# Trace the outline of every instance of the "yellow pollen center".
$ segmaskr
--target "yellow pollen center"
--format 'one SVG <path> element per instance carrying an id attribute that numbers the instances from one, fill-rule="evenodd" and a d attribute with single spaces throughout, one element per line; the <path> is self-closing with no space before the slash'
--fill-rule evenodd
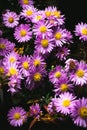
<path id="1" fill-rule="evenodd" d="M 29 16 L 31 16 L 33 14 L 32 10 L 28 10 L 27 12 L 26 10 L 26 14 Z"/>
<path id="2" fill-rule="evenodd" d="M 22 29 L 20 32 L 20 34 L 22 37 L 26 36 L 27 33 L 26 30 Z"/>
<path id="3" fill-rule="evenodd" d="M 68 107 L 70 104 L 70 100 L 67 99 L 63 101 L 63 105 L 64 107 Z"/>
<path id="4" fill-rule="evenodd" d="M 29 5 L 29 0 L 23 0 L 23 3 L 27 5 L 28 3 Z"/>
<path id="5" fill-rule="evenodd" d="M 29 65 L 27 61 L 23 62 L 23 67 L 24 69 L 28 69 L 29 67 Z"/>
<path id="6" fill-rule="evenodd" d="M 14 63 L 16 61 L 15 57 L 10 57 L 9 61 L 12 63 Z"/>
<path id="7" fill-rule="evenodd" d="M 55 11 L 51 14 L 54 16 L 58 18 L 60 18 L 61 14 L 60 16 L 60 11 Z"/>
<path id="8" fill-rule="evenodd" d="M 57 71 L 56 73 L 55 71 L 55 76 L 56 78 L 60 78 L 61 76 L 61 72 Z"/>
<path id="9" fill-rule="evenodd" d="M 61 84 L 61 90 L 64 91 L 62 92 L 67 91 L 68 87 L 68 85 L 66 84 Z"/>
<path id="10" fill-rule="evenodd" d="M 37 18 L 37 20 L 41 20 L 42 16 L 41 18 L 41 15 L 39 15 L 35 18 Z"/>
<path id="11" fill-rule="evenodd" d="M 14 117 L 15 120 L 19 120 L 21 117 L 20 113 L 16 113 L 15 112 Z"/>
<path id="12" fill-rule="evenodd" d="M 51 16 L 51 12 L 50 11 L 46 11 L 45 14 L 48 18 L 49 17 Z"/>
<path id="13" fill-rule="evenodd" d="M 4 72 L 4 68 L 2 67 L 0 67 L 0 74 L 3 74 Z"/>
<path id="14" fill-rule="evenodd" d="M 46 25 L 45 27 L 44 25 L 40 27 L 40 32 L 45 33 L 47 30 Z"/>
<path id="15" fill-rule="evenodd" d="M 81 31 L 81 32 L 83 35 L 87 35 L 87 28 L 83 28 Z"/>
<path id="16" fill-rule="evenodd" d="M 17 70 L 14 68 L 12 67 L 9 69 L 8 76 L 11 75 L 9 76 L 17 75 Z"/>
<path id="17" fill-rule="evenodd" d="M 4 43 L 1 43 L 0 45 L 0 49 L 5 49 L 6 47 Z"/>
<path id="18" fill-rule="evenodd" d="M 34 62 L 34 66 L 39 66 L 40 64 L 40 60 L 36 59 Z"/>
<path id="19" fill-rule="evenodd" d="M 39 72 L 38 72 L 34 74 L 34 81 L 40 81 L 42 76 Z"/>
<path id="20" fill-rule="evenodd" d="M 84 75 L 84 71 L 80 69 L 78 71 L 77 69 L 76 75 L 79 77 L 83 77 Z"/>
<path id="21" fill-rule="evenodd" d="M 85 117 L 87 117 L 87 107 L 83 107 L 79 109 L 79 112 L 80 116 L 84 118 Z"/>
<path id="22" fill-rule="evenodd" d="M 42 41 L 41 39 L 41 44 L 44 48 L 48 47 L 48 45 L 49 43 L 47 39 L 43 39 Z"/>
<path id="23" fill-rule="evenodd" d="M 62 36 L 60 32 L 57 32 L 55 35 L 55 39 L 59 40 L 59 38 L 60 40 Z"/>
<path id="24" fill-rule="evenodd" d="M 14 22 L 14 18 L 12 17 L 11 16 L 8 20 L 8 22 L 13 23 Z"/>

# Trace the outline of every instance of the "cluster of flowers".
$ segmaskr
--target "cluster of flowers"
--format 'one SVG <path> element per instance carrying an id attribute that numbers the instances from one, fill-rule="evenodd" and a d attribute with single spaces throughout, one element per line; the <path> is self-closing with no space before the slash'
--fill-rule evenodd
<path id="1" fill-rule="evenodd" d="M 31 91 L 39 89 L 45 81 L 45 78 L 48 77 L 48 82 L 52 83 L 52 90 L 54 94 L 49 102 L 46 107 L 46 109 L 50 117 L 55 115 L 59 119 L 64 117 L 70 117 L 75 125 L 82 127 L 87 127 L 87 99 L 85 96 L 80 98 L 79 94 L 75 93 L 75 89 L 85 88 L 87 84 L 87 63 L 83 60 L 79 61 L 70 57 L 69 58 L 70 52 L 69 46 L 73 43 L 73 36 L 70 31 L 65 28 L 65 17 L 60 10 L 53 6 L 46 7 L 44 10 L 40 10 L 34 7 L 34 2 L 31 0 L 19 0 L 19 4 L 22 10 L 18 14 L 15 12 L 8 9 L 2 14 L 2 23 L 5 27 L 9 29 L 13 29 L 13 37 L 16 41 L 16 43 L 11 42 L 8 38 L 4 38 L 3 35 L 4 32 L 0 29 L 0 77 L 5 76 L 7 79 L 8 91 L 13 95 L 18 92 L 23 88 L 21 83 L 23 79 L 25 87 L 28 91 Z M 26 122 L 28 117 L 36 118 L 40 120 L 44 113 L 41 108 L 39 103 L 35 103 L 30 106 L 29 111 L 25 111 L 21 106 L 12 107 L 9 111 L 7 115 L 8 120 L 11 125 L 16 127 L 23 125 L 24 122 Z M 82 22 L 76 25 L 74 32 L 75 36 L 78 36 L 79 40 L 83 41 L 87 41 L 87 24 Z M 34 48 L 32 54 L 25 53 L 24 48 L 22 48 L 26 45 L 30 44 L 33 38 L 33 44 Z M 60 62 L 55 64 L 49 67 L 49 62 L 52 56 Z M 18 52 L 16 48 L 20 43 L 23 47 L 18 49 Z M 31 48 L 28 48 L 28 52 Z"/>

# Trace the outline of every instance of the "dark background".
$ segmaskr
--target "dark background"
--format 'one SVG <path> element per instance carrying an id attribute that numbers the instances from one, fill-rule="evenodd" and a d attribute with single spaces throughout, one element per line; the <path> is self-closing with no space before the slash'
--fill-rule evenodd
<path id="1" fill-rule="evenodd" d="M 80 22 L 87 22 L 87 3 L 86 5 L 87 0 L 45 0 L 47 1 L 43 0 L 36 0 L 35 2 L 35 6 L 39 8 L 39 9 L 43 9 L 48 6 L 50 5 L 53 6 L 53 5 L 58 7 L 65 16 L 66 18 L 66 28 L 72 31 L 73 30 L 74 30 L 76 24 Z M 0 130 L 8 129 L 8 130 L 12 129 L 10 130 L 28 130 L 28 128 L 29 124 L 25 124 L 25 125 L 19 128 L 17 128 L 11 127 L 7 121 L 7 120 L 6 116 L 8 111 L 11 106 L 12 103 L 11 102 L 10 95 L 6 93 L 5 88 L 3 89 L 4 95 L 4 102 L 2 103 L 0 103 Z M 60 129 L 74 130 L 76 127 L 76 130 L 87 130 L 84 128 L 82 128 L 75 126 L 71 123 L 71 124 L 67 122 L 63 123 L 61 122 L 57 125 L 55 125 L 51 123 L 50 124 L 38 123 L 33 126 L 32 130 L 54 130 L 58 129 L 62 130 Z M 9 8 L 13 10 L 15 9 L 16 11 L 19 6 L 17 3 L 17 0 L 0 0 L 0 20 L 2 19 L 2 15 L 1 17 L 2 11 L 3 13 L 5 9 L 9 9 Z M 11 3 L 14 2 L 14 4 Z M 0 27 L 1 29 L 1 25 Z"/>

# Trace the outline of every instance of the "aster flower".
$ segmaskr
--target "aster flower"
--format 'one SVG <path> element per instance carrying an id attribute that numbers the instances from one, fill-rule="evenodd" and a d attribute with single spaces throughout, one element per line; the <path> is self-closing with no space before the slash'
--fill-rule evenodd
<path id="1" fill-rule="evenodd" d="M 8 112 L 7 116 L 8 120 L 8 121 L 10 124 L 11 125 L 15 127 L 19 126 L 19 127 L 23 125 L 27 118 L 27 114 L 25 110 L 21 107 L 12 107 Z"/>
<path id="2" fill-rule="evenodd" d="M 82 97 L 80 100 L 80 97 L 77 101 L 76 99 L 75 105 L 72 109 L 71 113 L 71 117 L 74 122 L 74 124 L 80 127 L 82 127 L 86 128 L 87 126 L 87 98 Z"/>
<path id="3" fill-rule="evenodd" d="M 46 38 L 40 37 L 38 37 L 35 42 L 35 49 L 38 50 L 39 49 L 41 54 L 45 54 L 49 53 L 53 50 L 54 46 L 54 38 L 50 37 L 44 37 Z"/>
<path id="4" fill-rule="evenodd" d="M 74 87 L 72 83 L 70 83 L 70 81 L 67 76 L 65 77 L 64 77 L 60 79 L 59 80 L 54 86 L 54 90 L 52 90 L 56 93 L 54 94 L 58 96 L 61 92 L 62 93 L 69 91 L 73 92 Z"/>
<path id="5" fill-rule="evenodd" d="M 0 55 L 3 56 L 4 56 L 13 50 L 15 46 L 16 45 L 8 40 L 9 39 L 4 38 L 0 38 Z"/>
<path id="6" fill-rule="evenodd" d="M 19 42 L 26 42 L 30 40 L 32 36 L 32 32 L 30 31 L 31 29 L 29 24 L 21 24 L 15 28 L 14 35 L 15 39 Z"/>
<path id="7" fill-rule="evenodd" d="M 71 113 L 72 109 L 73 108 L 75 104 L 75 100 L 76 98 L 73 94 L 68 92 L 65 92 L 61 94 L 60 93 L 59 98 L 58 96 L 56 103 L 55 101 L 56 110 L 57 112 L 61 112 L 61 113 L 66 115 Z"/>
<path id="8" fill-rule="evenodd" d="M 20 0 L 18 1 L 20 5 L 22 8 L 27 8 L 25 7 L 30 6 L 34 4 L 33 0 Z"/>
<path id="9" fill-rule="evenodd" d="M 80 61 L 78 64 L 76 71 L 70 75 L 70 78 L 72 82 L 76 85 L 81 85 L 82 86 L 87 83 L 87 63 L 86 65 L 85 61 Z"/>
<path id="10" fill-rule="evenodd" d="M 74 31 L 76 36 L 78 36 L 81 41 L 87 41 L 87 24 L 82 22 L 80 23 L 78 23 L 75 27 L 75 31 Z"/>
<path id="11" fill-rule="evenodd" d="M 42 112 L 39 104 L 38 103 L 34 103 L 36 104 L 30 106 L 29 112 L 30 116 L 37 117 L 39 117 Z"/>
<path id="12" fill-rule="evenodd" d="M 54 84 L 58 82 L 60 78 L 64 78 L 62 77 L 66 75 L 66 74 L 63 69 L 62 66 L 59 65 L 57 66 L 54 68 L 52 68 L 54 69 L 49 72 L 49 78 L 50 82 L 52 82 Z"/>
<path id="13" fill-rule="evenodd" d="M 56 57 L 61 60 L 61 61 L 66 60 L 67 56 L 70 54 L 70 50 L 66 47 L 59 47 L 57 50 Z"/>
<path id="14" fill-rule="evenodd" d="M 17 13 L 12 11 L 8 10 L 6 12 L 2 14 L 3 20 L 4 25 L 9 28 L 13 28 L 17 26 L 19 23 L 19 15 L 15 14 Z"/>
<path id="15" fill-rule="evenodd" d="M 34 36 L 35 34 L 37 38 L 37 36 L 42 36 L 44 38 L 46 36 L 50 36 L 48 37 L 52 36 L 52 27 L 51 29 L 52 25 L 47 21 L 39 21 L 38 23 L 34 24 L 33 30 Z"/>
<path id="16" fill-rule="evenodd" d="M 31 21 L 33 17 L 34 13 L 38 10 L 33 6 L 26 6 L 28 7 L 24 8 L 20 14 L 21 17 L 24 18 L 26 19 L 24 20 L 30 20 Z"/>

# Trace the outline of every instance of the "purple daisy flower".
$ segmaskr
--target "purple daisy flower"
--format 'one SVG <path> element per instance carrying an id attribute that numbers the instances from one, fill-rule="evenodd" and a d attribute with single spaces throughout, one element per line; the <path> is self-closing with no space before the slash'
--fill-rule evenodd
<path id="1" fill-rule="evenodd" d="M 30 106 L 29 112 L 30 116 L 37 117 L 39 117 L 42 112 L 39 104 L 37 103 L 35 104 Z"/>
<path id="2" fill-rule="evenodd" d="M 66 91 L 71 91 L 72 92 L 74 87 L 73 84 L 70 83 L 70 81 L 67 76 L 65 77 L 64 77 L 60 79 L 59 80 L 54 86 L 54 90 L 52 90 L 56 93 L 54 94 L 58 96 L 60 93 L 68 92 Z"/>
<path id="3" fill-rule="evenodd" d="M 83 86 L 83 85 L 87 83 L 87 63 L 86 65 L 85 61 L 80 61 L 78 64 L 76 71 L 70 75 L 70 79 L 74 84 Z"/>
<path id="4" fill-rule="evenodd" d="M 38 50 L 39 49 L 41 54 L 45 54 L 49 53 L 53 50 L 54 46 L 54 38 L 50 37 L 44 37 L 46 38 L 40 37 L 38 37 L 35 42 L 35 49 Z"/>
<path id="5" fill-rule="evenodd" d="M 15 14 L 17 13 L 9 10 L 6 11 L 6 12 L 2 14 L 3 18 L 3 22 L 5 26 L 9 28 L 13 28 L 17 26 L 19 23 L 19 15 Z"/>
<path id="6" fill-rule="evenodd" d="M 81 41 L 87 41 L 87 24 L 82 22 L 80 23 L 78 23 L 75 27 L 75 31 L 74 31 L 76 36 L 78 36 Z"/>
<path id="7" fill-rule="evenodd" d="M 71 111 L 75 104 L 75 100 L 76 98 L 73 94 L 68 92 L 65 92 L 61 94 L 60 93 L 59 98 L 58 96 L 56 103 L 55 101 L 56 110 L 57 112 L 61 112 L 61 113 L 66 115 L 71 113 Z"/>
<path id="8" fill-rule="evenodd" d="M 75 105 L 72 109 L 71 113 L 71 117 L 74 122 L 74 124 L 81 127 L 85 127 L 86 129 L 87 125 L 87 98 L 82 97 L 81 99 L 76 100 Z"/>
<path id="9" fill-rule="evenodd" d="M 9 39 L 0 38 L 0 55 L 3 56 L 4 56 L 13 50 L 15 46 L 16 45 L 8 40 Z"/>
<path id="10" fill-rule="evenodd" d="M 33 30 L 34 36 L 35 34 L 37 38 L 37 36 L 42 36 L 44 39 L 46 36 L 50 36 L 48 37 L 52 36 L 52 27 L 51 29 L 52 25 L 47 21 L 39 21 L 38 23 L 34 24 Z"/>
<path id="11" fill-rule="evenodd" d="M 8 112 L 7 117 L 10 124 L 11 125 L 15 127 L 20 126 L 18 127 L 22 126 L 27 119 L 27 114 L 25 110 L 21 107 L 12 107 Z"/>
<path id="12" fill-rule="evenodd" d="M 22 8 L 27 8 L 25 7 L 30 6 L 34 4 L 33 0 L 20 0 L 18 1 L 20 5 Z"/>
<path id="13" fill-rule="evenodd" d="M 66 60 L 67 56 L 70 54 L 70 50 L 66 47 L 59 47 L 57 50 L 57 52 L 56 57 L 61 60 L 61 61 Z"/>
<path id="14" fill-rule="evenodd" d="M 58 82 L 60 78 L 65 77 L 63 76 L 67 74 L 65 72 L 62 67 L 62 66 L 59 65 L 57 66 L 52 70 L 49 72 L 49 78 L 50 82 L 52 82 L 54 84 Z"/>
<path id="15" fill-rule="evenodd" d="M 31 29 L 29 24 L 21 24 L 15 28 L 14 36 L 17 41 L 20 42 L 26 42 L 30 40 L 32 36 L 32 32 L 30 31 Z"/>

